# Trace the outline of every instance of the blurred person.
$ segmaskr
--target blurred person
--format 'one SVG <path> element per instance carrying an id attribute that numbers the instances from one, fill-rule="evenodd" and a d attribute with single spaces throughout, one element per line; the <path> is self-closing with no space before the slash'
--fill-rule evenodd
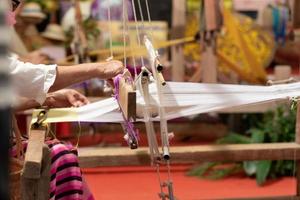
<path id="1" fill-rule="evenodd" d="M 52 92 L 83 81 L 94 78 L 109 79 L 123 72 L 124 67 L 121 62 L 116 60 L 104 62 L 79 64 L 71 66 L 57 66 L 56 64 L 52 65 L 34 64 L 27 62 L 20 61 L 16 55 L 9 56 L 9 66 L 13 81 L 15 87 L 19 96 L 35 100 L 41 104 L 45 101 L 46 95 L 48 92 Z M 6 18 L 7 23 L 12 26 L 16 23 L 15 16 L 17 11 L 18 6 L 21 2 L 17 0 L 11 0 L 12 10 L 8 11 Z"/>
<path id="2" fill-rule="evenodd" d="M 17 56 L 11 55 L 8 60 L 10 72 L 19 101 L 13 108 L 20 110 L 23 109 L 33 108 L 39 105 L 45 105 L 51 107 L 81 106 L 87 104 L 88 100 L 84 96 L 73 90 L 59 90 L 68 86 L 88 79 L 95 78 L 109 79 L 123 72 L 124 67 L 122 63 L 118 61 L 114 61 L 95 63 L 89 63 L 71 66 L 64 66 L 36 64 L 20 61 Z M 49 194 L 45 194 L 51 199 L 60 199 L 64 200 L 71 199 L 85 199 L 90 200 L 94 199 L 83 179 L 78 163 L 77 150 L 73 146 L 54 139 L 50 139 L 45 141 L 51 152 L 51 170 L 50 168 L 51 177 L 49 187 Z M 6 19 L 8 25 L 13 26 L 16 22 L 15 17 L 16 11 L 20 3 L 18 0 L 9 0 L 12 9 L 7 12 Z M 12 156 L 16 156 L 16 144 L 11 149 Z M 24 151 L 26 149 L 28 140 L 23 140 Z"/>

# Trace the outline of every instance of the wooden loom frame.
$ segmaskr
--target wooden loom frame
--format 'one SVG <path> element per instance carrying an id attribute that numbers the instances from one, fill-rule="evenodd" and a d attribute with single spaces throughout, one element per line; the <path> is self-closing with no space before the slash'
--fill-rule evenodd
<path id="1" fill-rule="evenodd" d="M 300 199 L 300 99 L 297 103 L 297 114 L 295 142 L 285 143 L 273 143 L 251 144 L 241 144 L 219 145 L 207 145 L 184 147 L 170 147 L 171 156 L 172 158 L 172 163 L 182 164 L 193 163 L 197 163 L 207 161 L 235 161 L 258 160 L 295 160 L 296 164 L 296 196 L 261 198 L 246 198 L 249 199 Z M 111 166 L 132 165 L 145 165 L 150 164 L 150 159 L 147 148 L 140 148 L 134 151 L 122 147 L 120 148 L 83 148 L 79 149 L 79 159 L 81 167 Z"/>
<path id="2" fill-rule="evenodd" d="M 277 199 L 300 199 L 300 118 L 300 99 L 298 102 L 296 128 L 296 133 L 295 142 L 291 143 L 276 143 L 254 144 L 242 144 L 220 145 L 206 145 L 186 147 L 170 147 L 172 163 L 184 164 L 191 163 L 197 163 L 205 161 L 233 161 L 256 160 L 294 160 L 298 163 L 296 165 L 297 177 L 297 191 L 296 196 L 286 197 L 280 197 Z M 79 161 L 81 167 L 112 166 L 129 165 L 150 165 L 150 158 L 147 147 L 131 150 L 126 147 L 119 148 L 79 148 Z M 23 176 L 30 178 L 39 179 L 42 159 L 42 148 L 46 132 L 46 129 L 41 128 L 39 129 L 31 130 L 29 137 L 28 146 L 25 158 L 24 171 Z M 124 105 L 128 104 L 128 98 L 122 98 Z M 270 198 L 251 198 L 254 199 L 274 199 L 274 197 Z M 130 93 L 132 92 L 131 88 L 124 93 Z"/>
<path id="3" fill-rule="evenodd" d="M 28 135 L 29 137 L 27 149 L 25 155 L 25 160 L 23 168 L 23 176 L 27 178 L 39 179 L 41 174 L 40 174 L 42 166 L 43 151 L 44 141 L 46 137 L 47 133 L 47 127 L 43 124 L 43 120 L 47 119 L 47 111 L 43 111 L 40 113 L 44 112 L 41 119 L 38 118 L 37 122 L 32 125 L 29 131 Z M 119 89 L 119 101 L 121 112 L 123 112 L 124 117 L 128 120 L 136 120 L 136 103 L 131 103 L 136 101 L 136 93 L 132 85 L 132 84 L 126 82 L 125 78 L 120 78 Z M 37 126 L 33 125 L 37 124 Z"/>

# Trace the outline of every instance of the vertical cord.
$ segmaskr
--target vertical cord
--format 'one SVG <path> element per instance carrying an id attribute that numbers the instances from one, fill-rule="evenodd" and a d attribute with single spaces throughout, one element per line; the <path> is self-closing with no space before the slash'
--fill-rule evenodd
<path id="1" fill-rule="evenodd" d="M 170 160 L 167 160 L 167 166 L 168 178 L 169 184 L 171 181 L 171 173 Z"/>
<path id="2" fill-rule="evenodd" d="M 127 67 L 126 54 L 126 33 L 125 26 L 126 28 L 125 16 L 126 18 L 125 13 L 125 8 L 126 10 L 125 3 L 126 3 L 125 0 L 123 0 L 123 50 L 124 62 L 124 66 Z"/>
<path id="3" fill-rule="evenodd" d="M 146 4 L 147 13 L 148 17 L 148 21 L 150 26 L 150 37 L 152 42 L 153 42 L 153 38 L 154 40 L 153 35 L 153 29 L 151 17 L 150 12 L 148 1 L 149 0 L 145 0 Z"/>
<path id="4" fill-rule="evenodd" d="M 153 43 L 153 30 L 151 17 L 150 12 L 148 0 L 145 0 L 147 12 L 148 17 L 148 21 L 151 28 L 150 31 L 150 36 Z M 170 162 L 171 161 L 167 160 L 167 164 L 168 180 L 168 184 L 171 184 L 171 171 Z M 167 140 L 167 144 L 169 145 L 168 142 Z M 173 198 L 173 197 L 174 196 L 170 197 Z M 137 0 L 139 1 L 141 0 Z M 171 195 L 173 195 L 172 193 Z"/>
<path id="5" fill-rule="evenodd" d="M 108 11 L 109 30 L 110 28 L 109 32 L 110 48 L 110 55 L 109 60 L 112 59 L 113 59 L 113 52 L 112 45 L 113 47 L 112 42 L 112 30 L 111 15 L 111 7 L 110 9 L 111 4 L 111 0 L 108 0 L 108 4 L 109 2 L 107 13 Z"/>
<path id="6" fill-rule="evenodd" d="M 173 187 L 169 185 L 173 183 L 171 183 L 171 176 L 170 161 L 168 160 L 166 161 L 168 174 L 168 194 L 170 195 L 169 198 L 171 199 L 175 198 L 173 196 L 173 191 L 171 191 L 170 192 L 169 187 Z M 144 19 L 141 5 L 140 0 L 138 0 L 139 9 L 141 17 L 143 29 L 145 30 Z M 165 145 L 168 149 L 169 147 L 169 143 L 168 138 L 166 138 L 162 136 L 163 153 Z M 151 19 L 149 7 L 148 1 L 146 0 L 146 5 L 148 17 L 148 19 L 150 26 L 151 26 Z M 165 109 L 161 108 L 159 110 L 159 116 L 162 117 L 163 121 L 165 121 L 165 117 L 164 110 Z M 157 172 L 159 177 L 159 181 L 161 182 L 160 177 L 159 167 L 158 169 L 157 167 Z M 151 40 L 153 40 L 153 31 L 151 27 L 151 29 Z M 162 90 L 161 85 L 158 85 L 158 92 Z M 162 98 L 161 94 L 158 93 L 159 95 L 160 102 L 162 102 Z M 165 134 L 169 134 L 167 133 L 167 129 L 165 126 L 166 130 L 162 130 L 161 128 L 161 132 L 164 133 L 162 132 L 166 131 Z M 162 187 L 162 185 L 160 186 Z M 162 188 L 160 189 L 162 190 Z M 162 121 L 161 122 L 162 124 Z M 163 123 L 164 125 L 164 122 Z M 168 151 L 169 153 L 169 150 Z M 163 200 L 163 197 L 162 198 Z"/>
<path id="7" fill-rule="evenodd" d="M 138 42 L 139 48 L 143 48 L 142 47 L 140 36 L 140 32 L 138 26 L 136 11 L 136 8 L 134 0 L 131 0 L 132 4 L 134 17 L 136 29 L 137 36 L 137 40 Z M 145 66 L 145 64 L 143 56 L 141 54 L 141 58 L 140 56 L 142 66 Z"/>
<path id="8" fill-rule="evenodd" d="M 76 149 L 78 149 L 80 137 L 82 132 L 81 126 L 81 122 L 79 120 L 78 122 L 78 127 L 79 129 L 77 135 L 77 140 Z"/>
<path id="9" fill-rule="evenodd" d="M 164 194 L 163 187 L 163 183 L 160 176 L 160 166 L 157 162 L 156 167 L 156 171 L 159 183 L 160 187 L 160 194 L 163 195 Z"/>
<path id="10" fill-rule="evenodd" d="M 134 73 L 136 79 L 138 75 L 137 74 L 136 62 L 132 46 L 132 42 L 130 37 L 128 38 L 129 40 L 129 47 L 131 54 L 132 59 L 134 68 Z M 125 19 L 127 24 L 126 25 L 126 30 L 127 34 L 129 32 L 128 23 L 129 19 L 128 15 L 128 11 L 126 10 L 128 10 L 127 1 L 125 5 L 126 6 L 124 12 L 125 10 Z"/>
<path id="11" fill-rule="evenodd" d="M 138 0 L 138 5 L 141 19 L 143 29 L 145 32 L 144 18 L 141 4 L 140 0 Z"/>

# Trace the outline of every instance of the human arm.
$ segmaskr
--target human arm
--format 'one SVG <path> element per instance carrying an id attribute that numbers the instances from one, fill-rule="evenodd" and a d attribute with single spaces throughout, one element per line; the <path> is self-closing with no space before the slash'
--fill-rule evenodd
<path id="1" fill-rule="evenodd" d="M 11 56 L 9 64 L 10 74 L 12 78 L 15 91 L 18 96 L 23 97 L 28 99 L 32 99 L 42 105 L 45 100 L 47 92 L 53 92 L 71 85 L 77 83 L 93 78 L 102 78 L 104 79 L 113 77 L 119 73 L 123 72 L 123 67 L 122 63 L 118 61 L 114 61 L 98 63 L 91 63 L 69 66 L 45 65 L 41 64 L 37 65 L 30 63 L 23 62 L 19 60 L 15 56 Z"/>
<path id="2" fill-rule="evenodd" d="M 55 91 L 57 92 L 48 93 L 45 101 L 42 105 L 49 108 L 54 108 L 73 107 L 79 107 L 85 105 L 89 103 L 89 101 L 86 97 L 75 90 L 71 89 L 62 89 L 64 90 Z M 14 106 L 14 110 L 16 111 L 20 111 L 30 109 L 36 108 L 40 106 L 40 104 L 34 100 L 25 98 L 19 98 L 18 100 L 18 104 Z"/>
<path id="3" fill-rule="evenodd" d="M 73 84 L 81 82 L 90 79 L 94 78 L 107 79 L 111 78 L 121 73 L 122 73 L 124 68 L 122 63 L 119 61 L 108 61 L 110 62 L 89 63 L 70 66 L 58 66 L 56 70 L 56 78 L 53 84 L 50 88 L 50 92 L 58 90 L 64 88 Z"/>

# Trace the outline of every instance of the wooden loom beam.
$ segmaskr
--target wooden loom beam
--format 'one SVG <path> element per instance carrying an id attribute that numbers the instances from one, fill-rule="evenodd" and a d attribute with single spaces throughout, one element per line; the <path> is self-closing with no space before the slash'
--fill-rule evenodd
<path id="1" fill-rule="evenodd" d="M 197 163 L 205 161 L 233 161 L 256 160 L 287 160 L 300 159 L 300 144 L 292 143 L 264 143 L 262 144 L 251 144 L 213 145 L 184 146 L 178 147 L 170 147 L 170 152 L 172 152 L 172 163 L 182 164 L 193 163 Z M 82 167 L 109 166 L 132 165 L 143 165 L 151 163 L 147 148 L 143 147 L 133 151 L 125 147 L 100 148 L 79 148 L 79 159 Z"/>

